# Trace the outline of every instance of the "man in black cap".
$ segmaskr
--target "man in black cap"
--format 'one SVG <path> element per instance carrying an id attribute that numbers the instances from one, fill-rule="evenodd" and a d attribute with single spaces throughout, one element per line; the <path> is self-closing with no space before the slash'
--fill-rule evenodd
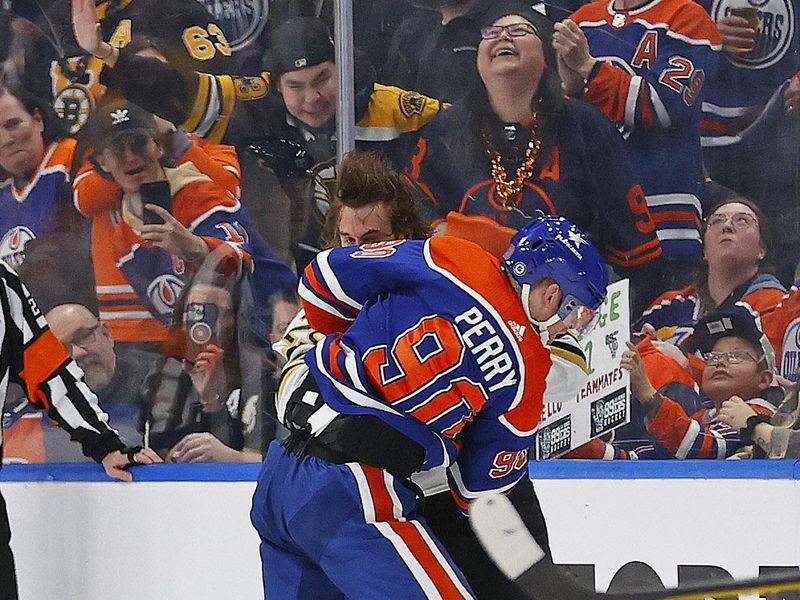
<path id="1" fill-rule="evenodd" d="M 254 151 L 277 175 L 281 185 L 292 200 L 293 250 L 298 268 L 302 269 L 319 248 L 318 237 L 335 181 L 335 118 L 338 84 L 331 35 L 323 21 L 312 17 L 295 17 L 277 27 L 271 37 L 271 50 L 267 56 L 268 69 L 258 78 L 182 71 L 168 64 L 140 57 L 125 49 L 118 51 L 99 39 L 95 27 L 96 15 L 92 6 L 84 0 L 73 0 L 73 23 L 78 41 L 85 50 L 103 58 L 111 68 L 104 72 L 104 83 L 121 89 L 126 97 L 186 131 L 214 141 L 224 140 L 240 148 L 247 147 L 257 140 Z M 397 143 L 403 133 L 418 130 L 443 108 L 442 102 L 416 93 L 377 83 L 371 64 L 357 58 L 355 69 L 355 104 L 356 140 L 359 146 L 377 144 L 384 150 Z"/>
<path id="2" fill-rule="evenodd" d="M 84 0 L 73 0 L 73 23 L 78 41 L 86 51 L 94 53 L 112 67 L 103 82 L 120 86 L 127 98 L 171 122 L 178 124 L 186 131 L 214 141 L 225 140 L 233 144 L 262 134 L 284 134 L 277 124 L 287 121 L 290 126 L 300 125 L 311 130 L 332 127 L 337 84 L 335 73 L 333 40 L 324 22 L 312 17 L 299 17 L 288 20 L 275 30 L 267 60 L 270 71 L 263 72 L 261 77 L 244 77 L 183 72 L 165 63 L 137 56 L 110 46 L 101 40 L 96 31 L 96 14 L 92 5 Z M 378 84 L 368 63 L 358 63 L 356 71 L 356 126 L 372 131 L 359 132 L 363 141 L 391 141 L 405 131 L 416 131 L 443 108 L 439 101 L 411 92 Z M 299 105 L 290 98 L 281 112 L 261 100 L 270 97 L 270 92 L 284 93 L 287 73 L 293 73 L 294 83 L 315 83 L 314 92 L 325 100 L 303 110 L 293 111 Z M 247 128 L 232 132 L 228 126 L 239 119 Z M 331 81 L 327 87 L 320 84 L 329 74 Z M 310 78 L 309 70 L 317 66 Z"/>

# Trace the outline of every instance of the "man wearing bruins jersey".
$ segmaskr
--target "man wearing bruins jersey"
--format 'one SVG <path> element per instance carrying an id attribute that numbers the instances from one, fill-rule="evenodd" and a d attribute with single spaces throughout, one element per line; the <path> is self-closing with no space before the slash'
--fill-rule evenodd
<path id="1" fill-rule="evenodd" d="M 182 70 L 198 70 L 211 73 L 220 73 L 230 70 L 232 50 L 222 30 L 207 10 L 199 2 L 180 0 L 88 0 L 96 12 L 99 23 L 98 35 L 108 44 L 104 49 L 126 47 L 134 38 L 141 37 L 154 40 L 171 65 Z M 64 56 L 48 56 L 34 76 L 44 79 L 41 69 L 45 67 L 56 112 L 70 123 L 70 133 L 75 134 L 86 122 L 90 112 L 106 91 L 107 84 L 101 81 L 101 73 L 105 66 L 100 58 L 86 53 L 77 45 L 70 25 L 69 6 L 67 2 L 55 2 L 49 7 L 42 29 L 48 30 L 52 23 L 55 44 Z"/>
<path id="2" fill-rule="evenodd" d="M 337 82 L 333 42 L 324 21 L 309 17 L 292 18 L 277 28 L 271 38 L 271 69 L 258 77 L 242 77 L 181 70 L 173 65 L 146 59 L 124 49 L 119 50 L 102 41 L 96 31 L 94 9 L 91 0 L 73 0 L 73 18 L 77 40 L 87 52 L 103 58 L 110 67 L 104 74 L 102 82 L 118 88 L 131 100 L 189 132 L 214 140 L 246 147 L 256 138 L 267 141 L 266 157 L 292 201 L 292 248 L 298 267 L 303 267 L 318 249 L 318 237 L 335 179 L 335 125 Z M 357 61 L 355 70 L 356 122 L 356 139 L 359 146 L 379 144 L 382 149 L 398 152 L 402 134 L 418 130 L 444 107 L 441 102 L 416 93 L 378 83 L 368 62 Z"/>

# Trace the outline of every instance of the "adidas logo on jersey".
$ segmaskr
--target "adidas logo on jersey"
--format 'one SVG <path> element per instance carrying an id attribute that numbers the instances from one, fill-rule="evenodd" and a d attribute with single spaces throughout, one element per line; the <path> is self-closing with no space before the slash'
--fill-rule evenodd
<path id="1" fill-rule="evenodd" d="M 518 324 L 518 323 L 512 320 L 508 320 L 507 323 L 511 329 L 518 341 L 522 341 L 526 330 L 526 326 Z"/>
<path id="2" fill-rule="evenodd" d="M 115 126 L 130 120 L 128 109 L 118 109 L 110 113 L 110 117 L 112 122 L 112 126 Z"/>

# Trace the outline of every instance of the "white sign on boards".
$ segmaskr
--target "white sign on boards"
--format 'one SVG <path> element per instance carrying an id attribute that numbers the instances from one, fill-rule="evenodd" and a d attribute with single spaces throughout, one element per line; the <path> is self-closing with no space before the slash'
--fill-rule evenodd
<path id="1" fill-rule="evenodd" d="M 549 403 L 546 396 L 536 442 L 536 459 L 555 458 L 623 425 L 630 421 L 630 390 L 628 373 L 620 368 L 620 358 L 630 338 L 629 291 L 629 281 L 625 279 L 609 285 L 607 297 L 600 309 L 600 317 L 594 329 L 580 340 L 586 357 L 589 370 L 589 378 L 572 403 Z"/>

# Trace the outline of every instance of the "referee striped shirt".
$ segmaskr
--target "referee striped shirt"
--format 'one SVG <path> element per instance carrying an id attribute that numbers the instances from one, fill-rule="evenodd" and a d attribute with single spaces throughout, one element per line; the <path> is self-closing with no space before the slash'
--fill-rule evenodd
<path id="1" fill-rule="evenodd" d="M 72 440 L 81 443 L 85 455 L 99 462 L 110 452 L 125 448 L 118 435 L 108 424 L 108 416 L 100 407 L 96 396 L 83 381 L 83 371 L 69 356 L 65 348 L 50 330 L 44 317 L 27 289 L 12 270 L 0 260 L 0 399 L 5 402 L 9 380 L 15 382 L 25 389 L 30 402 L 43 409 L 69 434 Z M 0 458 L 2 458 L 2 427 L 0 427 Z"/>

